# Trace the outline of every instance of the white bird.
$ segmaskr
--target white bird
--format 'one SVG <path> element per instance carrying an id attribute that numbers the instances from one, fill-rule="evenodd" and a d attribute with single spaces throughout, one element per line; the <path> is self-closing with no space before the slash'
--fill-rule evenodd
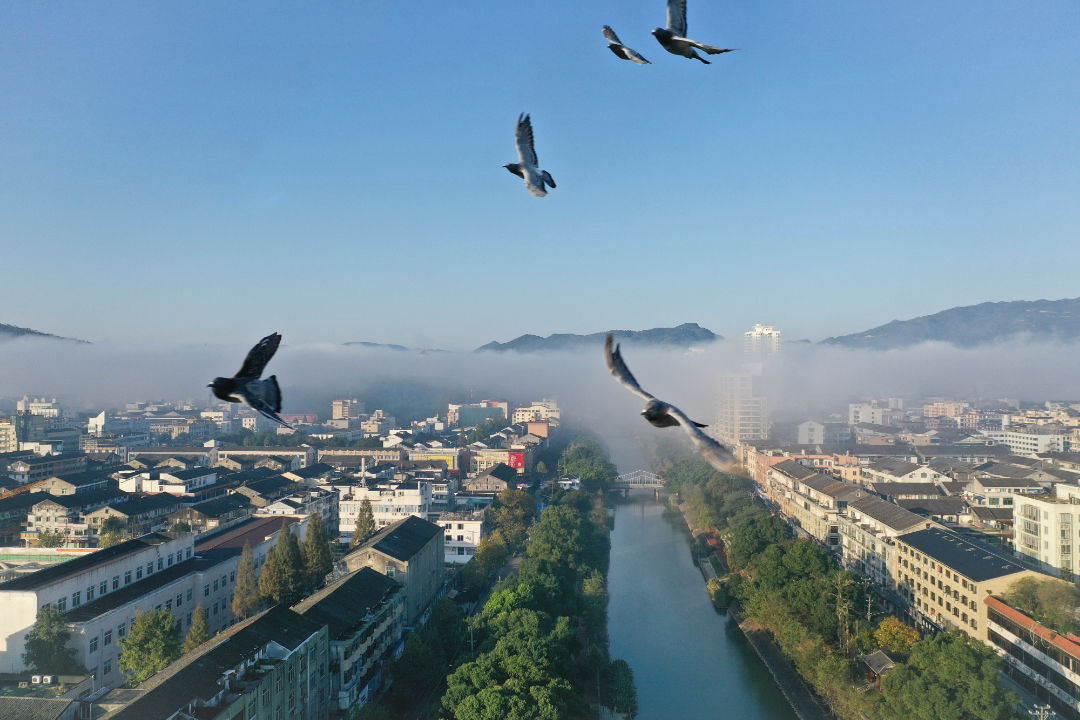
<path id="1" fill-rule="evenodd" d="M 638 64 L 652 64 L 636 51 L 622 44 L 615 32 L 610 26 L 604 25 L 602 31 L 605 38 L 609 40 L 608 48 L 619 58 L 631 61 Z"/>
<path id="2" fill-rule="evenodd" d="M 729 449 L 704 433 L 700 428 L 707 426 L 691 420 L 685 413 L 675 406 L 660 400 L 642 389 L 624 362 L 620 352 L 619 345 L 615 344 L 613 334 L 609 333 L 605 341 L 605 359 L 608 369 L 617 380 L 635 394 L 646 400 L 646 405 L 641 414 L 653 426 L 663 428 L 678 425 L 685 430 L 697 450 L 713 467 L 722 472 L 731 472 L 735 464 L 735 458 Z"/>
<path id="3" fill-rule="evenodd" d="M 515 139 L 520 162 L 502 165 L 510 172 L 524 179 L 527 188 L 532 195 L 539 197 L 546 196 L 545 184 L 555 189 L 556 185 L 551 175 L 545 170 L 538 169 L 538 160 L 534 147 L 533 132 L 529 115 L 524 113 L 519 116 L 516 128 Z"/>
<path id="4" fill-rule="evenodd" d="M 706 64 L 711 64 L 695 52 L 695 48 L 700 49 L 709 54 L 716 54 L 729 52 L 735 50 L 710 46 L 687 38 L 686 0 L 667 0 L 667 29 L 655 28 L 652 33 L 663 47 L 670 53 L 693 59 L 697 59 Z"/>

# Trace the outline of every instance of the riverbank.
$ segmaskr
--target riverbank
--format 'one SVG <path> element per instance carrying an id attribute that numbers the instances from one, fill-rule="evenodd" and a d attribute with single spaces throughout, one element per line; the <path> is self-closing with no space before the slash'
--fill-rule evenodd
<path id="1" fill-rule="evenodd" d="M 742 618 L 734 606 L 727 611 L 731 621 L 738 627 L 770 674 L 786 700 L 800 720 L 834 720 L 835 716 L 821 703 L 774 641 L 770 633 L 753 620 Z M 723 568 L 728 568 L 721 546 L 714 530 L 696 527 L 685 505 L 675 505 L 687 525 L 692 540 L 703 534 L 708 537 L 714 555 Z M 712 563 L 704 558 L 698 558 L 698 565 L 706 581 L 716 576 Z"/>

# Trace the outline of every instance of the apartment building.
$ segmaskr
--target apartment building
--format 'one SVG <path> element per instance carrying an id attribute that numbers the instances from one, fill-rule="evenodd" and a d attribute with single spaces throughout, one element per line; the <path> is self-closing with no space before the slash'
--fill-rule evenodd
<path id="1" fill-rule="evenodd" d="M 907 601 L 909 614 L 918 626 L 936 631 L 961 630 L 984 643 L 989 640 L 986 596 L 1002 593 L 1017 580 L 1027 577 L 1043 580 L 1048 576 L 1024 568 L 1008 557 L 982 544 L 938 526 L 904 534 L 895 538 L 896 552 L 891 559 L 890 568 L 900 595 Z"/>
<path id="2" fill-rule="evenodd" d="M 513 424 L 541 421 L 551 422 L 557 424 L 561 418 L 561 414 L 559 409 L 555 400 L 546 398 L 526 406 L 514 409 L 511 420 Z"/>
<path id="3" fill-rule="evenodd" d="M 384 574 L 406 588 L 407 624 L 414 627 L 430 608 L 441 590 L 444 571 L 444 549 L 443 530 L 440 526 L 419 518 L 410 516 L 387 527 L 362 543 L 343 558 L 349 572 L 368 567 Z"/>
<path id="4" fill-rule="evenodd" d="M 848 502 L 846 513 L 839 518 L 839 529 L 842 540 L 842 565 L 869 578 L 889 600 L 896 587 L 895 577 L 890 571 L 889 564 L 895 553 L 896 544 L 899 538 L 906 534 L 927 528 L 938 527 L 937 523 L 875 496 L 869 495 Z"/>
<path id="5" fill-rule="evenodd" d="M 340 533 L 343 541 L 350 541 L 362 503 L 365 499 L 370 502 L 376 526 L 382 529 L 411 515 L 425 520 L 431 511 L 432 499 L 432 483 L 422 481 L 391 481 L 372 485 L 337 485 L 333 486 L 339 495 L 338 505 Z"/>
<path id="6" fill-rule="evenodd" d="M 246 460 L 255 463 L 262 459 L 271 458 L 299 458 L 300 468 L 316 463 L 316 450 L 312 446 L 305 444 L 298 447 L 264 447 L 258 448 L 254 447 L 236 446 L 222 447 L 217 449 L 217 459 L 234 459 L 242 462 Z"/>
<path id="7" fill-rule="evenodd" d="M 176 661 L 129 693 L 134 697 L 109 716 L 110 720 L 145 720 L 161 718 L 198 718 L 202 720 L 281 720 L 285 718 L 325 720 L 330 712 L 330 672 L 328 666 L 328 627 L 281 606 L 275 606 Z"/>
<path id="8" fill-rule="evenodd" d="M 21 484 L 43 480 L 53 476 L 86 472 L 89 457 L 84 454 L 61 454 L 27 458 L 19 458 L 8 464 L 8 474 L 17 482 Z"/>
<path id="9" fill-rule="evenodd" d="M 295 605 L 292 610 L 317 624 L 325 625 L 328 629 L 331 713 L 346 712 L 363 706 L 379 690 L 385 675 L 385 669 L 402 647 L 406 622 L 405 588 L 386 576 L 367 566 L 347 575 Z"/>
<path id="10" fill-rule="evenodd" d="M 987 596 L 984 601 L 987 606 L 987 629 L 990 645 L 1004 658 L 1008 675 L 1043 703 L 1047 703 L 1061 717 L 1071 720 L 1080 720 L 1080 638 L 1070 633 L 1063 635 L 1045 626 L 997 597 Z"/>
<path id="11" fill-rule="evenodd" d="M 1080 576 L 1080 487 L 1061 483 L 1053 485 L 1053 495 L 1011 494 L 1014 523 L 1014 546 L 1017 551 L 1038 561 L 1046 572 L 1052 573 L 1067 572 L 1075 577 Z"/>

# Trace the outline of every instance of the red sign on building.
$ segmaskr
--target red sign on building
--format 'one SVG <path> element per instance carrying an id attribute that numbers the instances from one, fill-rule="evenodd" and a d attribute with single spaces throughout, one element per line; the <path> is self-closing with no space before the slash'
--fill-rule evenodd
<path id="1" fill-rule="evenodd" d="M 523 470 L 525 465 L 524 456 L 524 452 L 509 452 L 509 467 L 516 469 Z"/>

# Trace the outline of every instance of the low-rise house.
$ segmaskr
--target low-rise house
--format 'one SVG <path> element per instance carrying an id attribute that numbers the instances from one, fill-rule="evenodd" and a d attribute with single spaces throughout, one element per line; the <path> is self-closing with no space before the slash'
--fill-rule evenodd
<path id="1" fill-rule="evenodd" d="M 131 493 L 167 493 L 178 496 L 191 496 L 200 489 L 215 484 L 218 478 L 217 469 L 197 466 L 189 470 L 155 469 L 124 477 L 119 480 L 120 490 Z"/>
<path id="2" fill-rule="evenodd" d="M 497 493 L 507 489 L 516 489 L 519 479 L 517 471 L 501 462 L 488 468 L 475 477 L 467 479 L 462 482 L 462 488 L 472 492 L 492 492 Z"/>
<path id="3" fill-rule="evenodd" d="M 318 624 L 325 625 L 328 630 L 331 710 L 332 714 L 343 713 L 361 707 L 371 699 L 381 686 L 387 665 L 402 648 L 406 619 L 405 588 L 386 576 L 367 566 L 347 575 L 295 605 L 293 610 Z"/>
<path id="4" fill-rule="evenodd" d="M 275 474 L 268 477 L 250 481 L 238 486 L 234 492 L 248 498 L 252 506 L 259 508 L 264 507 L 279 499 L 288 496 L 300 488 L 299 484 L 283 476 Z"/>
<path id="5" fill-rule="evenodd" d="M 238 520 L 253 515 L 254 508 L 246 497 L 240 494 L 231 494 L 185 507 L 180 510 L 169 515 L 168 520 L 170 525 L 178 523 L 187 524 L 195 532 L 204 532 L 229 525 Z"/>
<path id="6" fill-rule="evenodd" d="M 332 537 L 337 537 L 339 528 L 338 495 L 334 490 L 317 488 L 305 488 L 259 508 L 255 512 L 255 516 L 290 516 L 301 518 L 316 515 L 321 517 L 327 532 Z"/>
<path id="7" fill-rule="evenodd" d="M 443 513 L 436 523 L 443 528 L 445 543 L 445 563 L 466 563 L 475 555 L 478 544 L 485 535 L 484 530 L 484 512 L 457 512 Z"/>
<path id="8" fill-rule="evenodd" d="M 369 567 L 390 577 L 406 588 L 407 621 L 410 626 L 417 624 L 441 592 L 443 583 L 444 551 L 443 529 L 438 525 L 411 515 L 383 529 L 348 553 L 343 560 L 350 572 Z"/>
<path id="9" fill-rule="evenodd" d="M 923 499 L 900 499 L 895 501 L 897 505 L 916 514 L 928 517 L 942 524 L 957 524 L 963 522 L 968 513 L 969 507 L 962 497 L 954 496 L 940 496 Z"/>
<path id="10" fill-rule="evenodd" d="M 97 471 L 99 472 L 85 472 L 51 476 L 44 479 L 34 488 L 33 492 L 45 492 L 55 495 L 68 495 L 109 489 L 114 485 L 108 473 Z"/>
<path id="11" fill-rule="evenodd" d="M 146 534 L 167 523 L 169 515 L 180 510 L 182 506 L 180 499 L 168 493 L 163 493 L 127 500 L 86 513 L 84 518 L 93 534 L 100 538 L 102 526 L 107 519 L 115 518 L 123 523 L 125 536 L 132 537 Z"/>
<path id="12" fill-rule="evenodd" d="M 868 484 L 877 483 L 903 483 L 907 484 L 920 483 L 928 483 L 932 484 L 950 479 L 927 465 L 918 464 L 895 458 L 883 458 L 863 469 L 863 478 Z"/>
<path id="13" fill-rule="evenodd" d="M 21 457 L 9 462 L 7 471 L 9 476 L 21 484 L 42 480 L 50 477 L 85 472 L 87 468 L 89 459 L 86 454 L 66 454 L 26 457 Z"/>
<path id="14" fill-rule="evenodd" d="M 26 528 L 20 538 L 32 546 L 42 533 L 58 533 L 65 536 L 65 545 L 75 547 L 90 547 L 95 544 L 96 536 L 84 516 L 88 513 L 105 506 L 119 503 L 128 499 L 126 494 L 113 490 L 99 490 L 77 494 L 56 496 L 43 493 L 33 493 L 38 499 L 27 516 Z"/>
<path id="15" fill-rule="evenodd" d="M 920 500 L 941 497 L 942 493 L 937 484 L 924 482 L 907 482 L 903 481 L 891 482 L 874 481 L 867 484 L 874 493 L 891 502 L 897 502 L 901 500 Z"/>

